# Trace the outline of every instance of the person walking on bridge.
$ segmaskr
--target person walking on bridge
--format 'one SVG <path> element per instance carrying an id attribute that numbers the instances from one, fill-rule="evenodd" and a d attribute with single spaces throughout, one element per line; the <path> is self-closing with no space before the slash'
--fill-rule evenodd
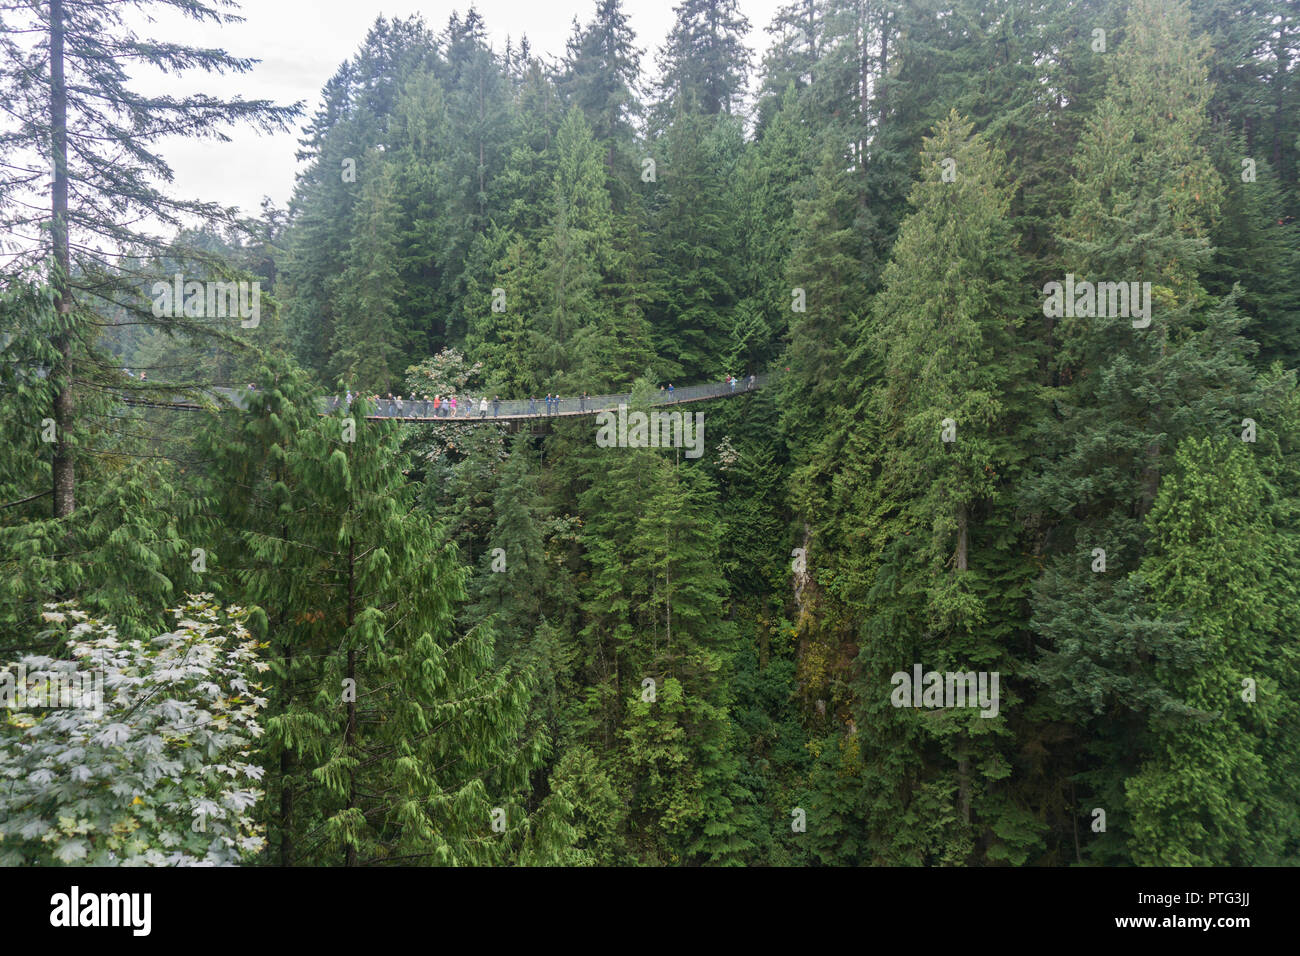
<path id="1" fill-rule="evenodd" d="M 499 395 L 494 395 L 492 403 L 494 418 L 499 417 L 500 400 Z"/>
<path id="2" fill-rule="evenodd" d="M 670 382 L 667 387 L 668 397 L 669 402 L 671 402 L 673 398 L 674 387 L 672 383 Z"/>
<path id="3" fill-rule="evenodd" d="M 536 398 L 530 395 L 528 402 L 529 402 L 527 414 L 532 415 L 537 415 Z"/>
<path id="4" fill-rule="evenodd" d="M 479 409 L 481 419 L 485 419 L 488 409 L 488 400 L 485 394 L 481 399 Z"/>

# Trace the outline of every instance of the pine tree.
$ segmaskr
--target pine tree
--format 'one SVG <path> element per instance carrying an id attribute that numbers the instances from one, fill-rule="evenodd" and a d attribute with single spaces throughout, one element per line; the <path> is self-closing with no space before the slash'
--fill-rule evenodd
<path id="1" fill-rule="evenodd" d="M 488 45 L 486 29 L 480 15 L 472 8 L 463 19 L 453 13 L 442 36 L 444 53 L 439 74 L 444 89 L 450 139 L 441 145 L 440 180 L 446 187 L 445 200 L 437 210 L 444 239 L 437 259 L 442 270 L 438 306 L 448 314 L 446 334 L 448 344 L 461 342 L 469 321 L 463 290 L 469 277 L 467 260 L 475 239 L 484 234 L 498 209 L 497 182 L 511 154 L 510 145 L 514 140 L 517 117 L 510 100 L 510 83 L 501 60 Z"/>
<path id="2" fill-rule="evenodd" d="M 368 176 L 361 190 L 360 211 L 350 246 L 347 268 L 338 277 L 334 296 L 336 315 L 331 345 L 333 380 L 366 393 L 389 391 L 393 383 L 398 381 L 410 351 L 411 334 L 397 299 L 399 276 L 396 260 L 397 179 L 394 170 L 374 154 L 367 159 Z"/>
<path id="3" fill-rule="evenodd" d="M 577 662 L 586 684 L 586 702 L 568 720 L 593 745 L 608 753 L 629 812 L 627 837 L 631 850 L 643 861 L 725 863 L 741 860 L 752 847 L 753 799 L 740 783 L 735 741 L 730 724 L 726 680 L 736 648 L 732 629 L 723 616 L 725 586 L 718 569 L 719 527 L 714 516 L 717 495 L 706 476 L 689 466 L 674 466 L 659 450 L 644 448 L 604 448 L 600 478 L 579 496 L 585 519 L 581 537 L 591 569 L 583 600 L 586 621 Z"/>
<path id="4" fill-rule="evenodd" d="M 852 334 L 862 322 L 866 312 L 864 248 L 853 226 L 855 198 L 850 173 L 845 172 L 845 158 L 834 145 L 825 146 L 811 183 L 811 194 L 795 202 L 793 211 L 798 230 L 786 269 L 788 301 L 782 303 L 790 313 L 790 340 L 784 361 L 792 372 L 782 383 L 787 397 L 787 422 L 820 419 L 831 405 L 842 405 L 848 369 L 845 362 Z"/>
<path id="5" fill-rule="evenodd" d="M 750 24 L 738 7 L 737 0 L 684 0 L 674 7 L 675 23 L 657 58 L 660 74 L 658 86 L 659 100 L 652 113 L 651 126 L 653 130 L 664 130 L 675 116 L 697 112 L 707 116 L 733 112 L 744 93 L 750 66 L 751 51 L 743 44 Z"/>
<path id="6" fill-rule="evenodd" d="M 536 477 L 532 474 L 529 441 L 525 435 L 518 435 L 511 444 L 508 456 L 502 465 L 494 494 L 493 510 L 495 522 L 479 565 L 476 587 L 477 601 L 467 612 L 471 621 L 492 617 L 497 636 L 498 657 L 504 661 L 527 649 L 521 646 L 541 622 L 543 596 L 546 590 L 547 571 L 542 537 L 535 513 L 537 506 Z"/>
<path id="7" fill-rule="evenodd" d="M 1032 827 L 1007 825 L 1007 815 L 1017 813 L 1001 782 L 1012 772 L 999 737 L 1009 735 L 1007 711 L 1012 709 L 1013 639 L 1023 633 L 1026 589 L 1033 569 L 1019 554 L 1014 482 L 1028 454 L 1034 355 L 1017 340 L 1024 318 L 1023 266 L 1015 250 L 1004 158 L 955 113 L 937 127 L 922 156 L 922 172 L 876 301 L 869 340 L 885 371 L 872 405 L 882 424 L 873 480 L 859 506 L 869 538 L 881 554 L 860 655 L 863 724 L 898 726 L 879 743 L 866 738 L 868 790 L 893 787 L 899 733 L 926 754 L 924 775 L 912 780 L 940 814 L 915 831 L 872 819 L 870 833 L 884 859 L 964 858 L 978 847 L 984 858 L 1022 862 L 1034 839 Z M 989 716 L 974 707 L 939 721 L 888 705 L 890 676 L 920 662 L 926 670 L 1000 673 L 999 713 Z"/>
<path id="8" fill-rule="evenodd" d="M 774 37 L 763 56 L 760 93 L 756 109 L 758 131 L 765 131 L 769 121 L 791 95 L 796 96 L 811 84 L 815 65 L 819 59 L 824 5 L 814 0 L 795 0 L 786 6 L 779 8 L 765 31 Z"/>
<path id="9" fill-rule="evenodd" d="M 1225 438 L 1181 442 L 1146 522 L 1153 536 L 1139 573 L 1159 612 L 1185 622 L 1177 648 L 1156 661 L 1156 679 L 1169 691 L 1170 705 L 1150 714 L 1152 747 L 1140 770 L 1125 783 L 1132 823 L 1130 842 L 1134 861 L 1140 865 L 1251 865 L 1272 860 L 1278 846 L 1295 839 L 1286 820 L 1279 820 L 1270 794 L 1282 783 L 1282 807 L 1293 794 L 1293 783 L 1269 764 L 1262 740 L 1284 715 L 1295 711 L 1270 678 L 1271 663 L 1284 655 L 1291 614 L 1287 606 L 1296 540 L 1273 525 L 1269 490 L 1255 465 L 1250 444 Z"/>
<path id="10" fill-rule="evenodd" d="M 601 275 L 611 262 L 612 215 L 599 150 L 581 113 L 573 108 L 566 117 L 556 137 L 556 169 L 549 200 L 552 217 L 548 234 L 542 239 L 536 299 L 538 306 L 533 338 L 537 376 L 531 387 L 577 389 L 584 385 L 572 376 L 574 365 L 573 346 L 581 328 L 600 325 L 610 305 L 601 295 Z"/>
<path id="11" fill-rule="evenodd" d="M 121 383 L 116 363 L 104 363 L 93 331 L 107 302 L 129 311 L 140 321 L 164 328 L 189 328 L 211 335 L 218 331 L 186 322 L 184 316 L 158 316 L 140 303 L 140 282 L 153 278 L 109 265 L 111 251 L 158 251 L 165 243 L 130 224 L 153 217 L 175 226 L 187 215 L 225 223 L 232 217 L 215 204 L 174 199 L 152 184 L 171 180 L 171 169 L 154 148 L 159 139 L 176 134 L 223 139 L 225 125 L 246 122 L 267 131 L 284 130 L 301 106 L 278 107 L 264 100 L 145 96 L 132 90 L 120 64 L 125 60 L 147 64 L 171 75 L 197 68 L 207 72 L 249 72 L 256 61 L 206 49 L 140 38 L 126 22 L 126 11 L 173 8 L 196 20 L 218 26 L 239 18 L 222 6 L 187 0 L 137 0 L 106 6 L 96 0 L 54 0 L 9 17 L 0 28 L 6 63 L 0 70 L 0 91 L 19 125 L 6 136 L 6 146 L 18 162 L 7 164 L 0 191 L 6 225 L 22 235 L 44 235 L 24 244 L 18 264 L 39 265 L 52 285 L 55 320 L 51 333 L 55 353 L 48 373 L 55 393 L 48 414 L 57 423 L 52 462 L 53 516 L 66 519 L 76 510 L 77 450 L 89 433 L 88 423 L 76 410 L 86 392 Z M 22 182 L 25 196 L 33 184 L 49 201 L 48 213 L 34 218 L 14 187 Z M 106 154 L 104 143 L 118 144 L 120 151 Z M 34 45 L 20 38 L 35 35 Z"/>
<path id="12" fill-rule="evenodd" d="M 648 313 L 657 355 L 663 364 L 663 375 L 691 380 L 722 378 L 721 355 L 731 338 L 730 313 L 738 296 L 737 237 L 730 225 L 736 220 L 735 195 L 726 185 L 734 175 L 744 145 L 740 124 L 731 117 L 711 118 L 692 114 L 677 119 L 658 145 L 663 158 L 652 203 L 648 213 L 656 240 L 655 247 L 655 300 Z"/>
<path id="13" fill-rule="evenodd" d="M 264 608 L 270 637 L 282 650 L 278 704 L 267 724 L 273 752 L 288 753 L 279 790 L 292 794 L 292 815 L 276 821 L 282 862 L 362 864 L 398 860 L 446 864 L 545 859 L 568 841 L 562 799 L 529 815 L 522 798 L 530 772 L 544 757 L 545 741 L 523 735 L 529 694 L 528 677 L 494 669 L 493 633 L 487 624 L 462 631 L 456 627 L 457 606 L 465 597 L 465 575 L 444 532 L 410 504 L 393 425 L 360 421 L 363 403 L 282 432 L 276 404 L 300 405 L 305 397 L 289 376 L 285 395 L 270 378 L 250 413 L 272 444 L 252 449 L 251 459 L 270 462 L 273 471 L 260 479 L 270 496 L 240 534 L 244 564 L 239 579 L 248 599 Z M 242 479 L 236 475 L 223 497 L 237 497 Z"/>
<path id="14" fill-rule="evenodd" d="M 754 371 L 775 365 L 787 329 L 801 315 L 792 312 L 791 286 L 786 280 L 785 266 L 798 237 L 812 238 L 795 213 L 798 190 L 812 177 L 816 157 L 808 156 L 807 129 L 795 89 L 789 88 L 781 104 L 752 147 L 744 151 L 733 177 L 734 206 L 740 227 L 739 270 L 737 294 L 742 297 L 735 310 L 737 317 L 731 328 L 731 342 L 727 351 L 727 364 L 732 370 Z M 801 286 L 806 277 L 801 274 L 794 286 Z"/>
<path id="15" fill-rule="evenodd" d="M 532 392 L 537 376 L 531 346 L 534 340 L 530 317 L 535 314 L 541 279 L 537 248 L 512 231 L 494 225 L 475 244 L 469 255 L 465 291 L 467 319 L 466 351 L 473 360 L 494 371 L 492 387 L 517 395 Z"/>
<path id="16" fill-rule="evenodd" d="M 642 112 L 638 94 L 642 51 L 636 47 L 636 36 L 622 7 L 622 0 L 597 0 L 594 19 L 583 28 L 574 25 L 574 31 L 567 44 L 564 73 L 557 83 L 570 102 L 582 110 L 598 142 L 605 146 L 605 159 L 612 199 L 617 210 L 625 209 L 631 193 L 632 150 L 635 138 L 635 122 Z"/>
<path id="17" fill-rule="evenodd" d="M 456 217 L 456 205 L 464 201 L 464 193 L 458 193 L 449 170 L 453 150 L 461 147 L 446 105 L 446 93 L 434 67 L 419 69 L 408 76 L 396 103 L 391 148 L 384 151 L 396 179 L 396 196 L 401 197 L 398 214 L 392 223 L 395 263 L 400 279 L 393 293 L 399 312 L 411 327 L 410 363 L 447 345 L 453 309 L 451 270 L 456 267 L 450 253 L 458 244 L 465 221 Z"/>
<path id="18" fill-rule="evenodd" d="M 76 598 L 84 608 L 113 621 L 125 639 L 136 639 L 164 625 L 167 604 L 186 590 L 208 590 L 202 575 L 195 571 L 193 547 L 209 547 L 207 501 L 193 486 L 194 473 L 185 436 L 178 428 L 165 441 L 152 431 L 148 413 L 123 406 L 113 396 L 90 392 L 77 413 L 87 425 L 83 448 L 89 467 L 80 469 L 80 507 L 67 518 L 49 518 L 57 423 L 50 412 L 60 385 L 46 373 L 58 360 L 55 331 L 60 325 L 50 284 L 17 278 L 0 293 L 0 315 L 6 329 L 0 347 L 0 501 L 0 625 L 23 646 L 42 605 L 57 598 Z"/>
<path id="19" fill-rule="evenodd" d="M 1191 38 L 1186 6 L 1176 0 L 1136 0 L 1112 60 L 1109 87 L 1082 135 L 1072 186 L 1073 203 L 1061 231 L 1064 267 L 1079 282 L 1150 282 L 1145 317 L 1092 317 L 1080 292 L 1085 315 L 1070 319 L 1045 302 L 1051 334 L 1059 340 L 1053 414 L 1040 428 L 1041 473 L 1024 485 L 1025 504 L 1044 523 L 1046 569 L 1035 591 L 1033 628 L 1043 637 L 1043 658 L 1033 670 L 1052 701 L 1075 727 L 1088 757 L 1075 765 L 1085 806 L 1114 810 L 1107 832 L 1091 841 L 1089 851 L 1099 863 L 1124 860 L 1123 784 L 1143 760 L 1147 711 L 1168 703 L 1147 656 L 1173 654 L 1180 641 L 1177 626 L 1148 604 L 1126 573 L 1137 568 L 1146 548 L 1145 516 L 1151 509 L 1172 448 L 1186 437 L 1219 433 L 1247 407 L 1260 407 L 1244 357 L 1252 347 L 1239 336 L 1243 321 L 1231 299 L 1211 300 L 1200 286 L 1199 275 L 1211 262 L 1209 229 L 1219 205 L 1223 187 L 1203 145 L 1209 89 L 1206 83 L 1206 42 Z"/>

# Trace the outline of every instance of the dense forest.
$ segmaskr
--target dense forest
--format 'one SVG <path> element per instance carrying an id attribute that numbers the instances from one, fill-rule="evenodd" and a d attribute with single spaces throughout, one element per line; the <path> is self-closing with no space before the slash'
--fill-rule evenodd
<path id="1" fill-rule="evenodd" d="M 1300 223 L 1300 8 L 1283 0 L 796 0 L 767 25 L 761 56 L 739 0 L 681 0 L 667 38 L 635 36 L 623 0 L 596 0 L 561 52 L 493 41 L 473 8 L 441 23 L 380 17 L 324 87 L 314 113 L 258 100 L 147 97 L 131 90 L 131 55 L 165 69 L 252 70 L 252 62 L 145 42 L 96 0 L 55 0 L 0 14 L 2 126 L 0 339 L 0 691 L 0 864 L 237 862 L 247 865 L 1290 865 L 1300 860 Z M 648 409 L 665 388 L 734 378 L 740 393 L 702 404 L 704 453 L 598 443 L 592 417 L 402 422 L 367 417 L 379 396 L 523 399 L 621 393 Z M 213 134 L 232 122 L 300 131 L 300 171 L 289 206 L 249 215 L 166 193 L 163 136 Z M 26 709 L 13 697 L 19 664 L 31 695 L 79 670 L 103 680 L 102 708 Z M 184 296 L 160 310 L 173 280 L 257 284 L 261 312 L 215 315 Z M 221 4 L 134 0 L 128 6 L 192 8 L 219 25 Z"/>

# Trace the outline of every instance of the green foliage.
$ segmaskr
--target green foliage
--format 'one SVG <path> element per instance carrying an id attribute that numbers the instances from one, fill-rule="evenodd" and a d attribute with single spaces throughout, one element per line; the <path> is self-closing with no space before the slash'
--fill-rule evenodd
<path id="1" fill-rule="evenodd" d="M 1290 671 L 1295 654 L 1288 646 L 1297 595 L 1290 576 L 1283 571 L 1296 559 L 1296 537 L 1274 526 L 1275 507 L 1248 443 L 1224 438 L 1182 442 L 1147 520 L 1152 534 L 1151 547 L 1138 572 L 1158 612 L 1187 622 L 1178 645 L 1156 660 L 1156 678 L 1169 692 L 1169 704 L 1151 712 L 1151 753 L 1125 785 L 1132 819 L 1132 854 L 1138 865 L 1249 865 L 1273 862 L 1277 848 L 1294 842 L 1294 815 L 1283 800 L 1273 800 L 1276 784 L 1266 761 L 1265 739 L 1294 720 L 1295 705 L 1274 680 Z"/>
<path id="2" fill-rule="evenodd" d="M 391 463 L 399 457 L 393 426 L 356 419 L 354 441 L 343 409 L 331 416 L 303 416 L 313 397 L 293 374 L 267 374 L 253 400 L 248 423 L 250 439 L 239 453 L 220 456 L 234 467 L 217 481 L 220 499 L 251 498 L 235 542 L 239 587 L 273 624 L 279 693 L 267 721 L 268 758 L 280 760 L 278 844 L 282 862 L 355 864 L 412 858 L 439 864 L 502 862 L 512 854 L 548 852 L 534 842 L 534 820 L 525 812 L 518 793 L 545 750 L 545 740 L 522 736 L 531 677 L 495 669 L 491 623 L 458 629 L 455 608 L 465 598 L 464 573 L 443 530 L 410 505 L 411 490 Z M 566 828 L 539 809 L 537 832 L 563 835 Z M 493 810 L 503 809 L 509 825 L 500 839 L 492 839 Z"/>
<path id="3" fill-rule="evenodd" d="M 245 625 L 249 611 L 212 604 L 210 595 L 200 593 L 172 611 L 173 629 L 150 639 L 120 639 L 116 628 L 79 610 L 74 603 L 49 604 L 40 616 L 45 625 L 39 638 L 52 654 L 26 654 L 0 672 L 0 703 L 6 719 L 0 727 L 0 777 L 7 781 L 0 794 L 0 863 L 7 865 L 228 865 L 251 860 L 266 843 L 253 811 L 262 794 L 263 767 L 250 760 L 250 749 L 262 731 L 257 717 L 266 704 L 259 647 Z"/>
<path id="4" fill-rule="evenodd" d="M 452 14 L 443 28 L 380 17 L 326 86 L 302 141 L 302 167 L 288 212 L 178 232 L 173 243 L 141 243 L 141 269 L 27 256 L 33 271 L 0 278 L 0 613 L 15 655 L 52 654 L 41 608 L 73 600 L 129 643 L 158 635 L 180 593 L 218 594 L 265 643 L 266 732 L 243 759 L 265 768 L 268 800 L 246 810 L 268 842 L 257 862 L 285 865 L 1288 865 L 1300 856 L 1300 714 L 1285 691 L 1299 681 L 1293 576 L 1300 533 L 1300 392 L 1295 388 L 1300 34 L 1287 4 L 1165 1 L 797 0 L 777 12 L 755 81 L 735 0 L 683 0 L 652 87 L 622 0 L 597 0 L 556 61 L 514 41 L 495 49 L 479 13 Z M 595 445 L 591 418 L 466 422 L 469 400 L 628 392 L 636 410 L 660 390 L 738 375 L 742 393 L 707 403 L 704 454 Z M 239 334 L 212 323 L 140 317 L 152 274 L 257 275 L 285 321 Z M 892 678 L 917 666 L 1000 677 L 997 715 L 954 703 L 899 707 Z M 1150 283 L 1150 316 L 1069 314 L 1042 301 L 1067 281 Z M 458 398 L 459 419 L 394 425 L 322 397 L 345 389 Z M 77 855 L 93 817 L 70 814 L 33 853 Z M 15 44 L 0 80 L 25 110 L 27 76 L 50 75 Z M 197 846 L 163 811 L 130 850 L 165 863 L 164 831 Z M 74 35 L 118 21 L 97 2 L 64 0 Z M 171 205 L 118 172 L 128 209 L 165 218 Z M 126 236 L 93 201 L 70 211 L 75 227 Z M 254 103 L 214 107 L 211 118 L 279 120 L 288 114 Z M 203 376 L 255 383 L 232 404 L 195 387 Z M 0 213 L 16 229 L 17 209 L 18 160 L 0 185 Z M 12 142 L 44 150 L 52 125 L 38 116 Z M 111 765 L 124 781 L 153 765 L 134 749 Z M 126 403 L 180 395 L 202 407 L 184 412 Z M 774 372 L 772 387 L 744 394 L 749 373 Z M 104 808 L 109 829 L 143 805 Z M 148 145 L 134 158 L 166 179 Z M 151 366 L 148 384 L 117 372 Z"/>

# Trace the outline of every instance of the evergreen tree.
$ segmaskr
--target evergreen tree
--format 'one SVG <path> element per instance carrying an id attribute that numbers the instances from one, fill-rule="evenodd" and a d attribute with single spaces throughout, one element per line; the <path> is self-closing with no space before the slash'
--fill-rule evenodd
<path id="1" fill-rule="evenodd" d="M 468 611 L 471 620 L 491 616 L 497 633 L 498 656 L 503 660 L 510 658 L 541 622 L 543 596 L 546 590 L 547 576 L 543 539 L 535 514 L 537 508 L 535 478 L 531 471 L 530 448 L 526 436 L 516 436 L 501 470 L 494 496 L 495 523 L 479 567 L 477 585 L 473 588 L 479 599 Z"/>
<path id="2" fill-rule="evenodd" d="M 635 122 L 642 112 L 638 97 L 641 51 L 635 46 L 636 36 L 622 7 L 622 0 L 597 0 L 594 18 L 584 29 L 576 25 L 567 45 L 564 75 L 560 78 L 559 85 L 571 102 L 582 110 L 597 140 L 605 146 L 606 167 L 611 187 L 618 183 L 622 188 L 614 196 L 616 208 L 623 208 L 630 192 L 631 149 L 635 138 Z"/>
<path id="3" fill-rule="evenodd" d="M 360 196 L 361 209 L 350 245 L 347 267 L 338 278 L 335 298 L 337 314 L 331 345 L 333 379 L 362 392 L 386 392 L 398 380 L 410 350 L 411 334 L 396 295 L 399 279 L 396 257 L 395 222 L 398 207 L 396 177 L 392 168 L 373 155 L 367 165 L 369 174 Z"/>
<path id="4" fill-rule="evenodd" d="M 463 290 L 467 279 L 467 260 L 475 239 L 485 233 L 498 206 L 497 182 L 511 153 L 510 145 L 515 135 L 516 116 L 511 107 L 509 81 L 499 57 L 490 48 L 482 19 L 473 7 L 463 19 L 453 13 L 443 34 L 444 54 L 440 67 L 451 139 L 441 144 L 440 180 L 446 185 L 445 200 L 438 209 L 444 240 L 438 259 L 443 271 L 438 306 L 448 314 L 447 340 L 449 344 L 461 341 L 469 322 Z"/>
<path id="5" fill-rule="evenodd" d="M 1002 784 L 1012 771 L 1001 736 L 1009 736 L 1015 639 L 1023 635 L 1026 589 L 1033 572 L 1017 542 L 1015 481 L 1028 454 L 1033 392 L 1029 377 L 1035 356 L 1017 340 L 1024 313 L 1023 266 L 1017 255 L 1009 216 L 1012 188 L 1004 179 L 1004 158 L 954 113 L 926 141 L 919 181 L 876 302 L 869 340 L 885 371 L 872 405 L 883 426 L 870 490 L 858 506 L 865 530 L 880 555 L 860 655 L 863 723 L 875 728 L 897 725 L 881 739 L 865 738 L 867 792 L 879 808 L 879 793 L 897 786 L 897 748 L 921 747 L 925 771 L 909 781 L 938 815 L 910 829 L 870 817 L 874 851 L 887 859 L 983 859 L 1023 862 L 1036 837 Z M 1001 698 L 996 714 L 972 706 L 939 722 L 898 706 L 889 692 L 890 677 L 920 662 L 927 671 L 998 673 Z"/>
<path id="6" fill-rule="evenodd" d="M 528 678 L 495 669 L 491 625 L 456 629 L 456 605 L 465 598 L 465 575 L 445 534 L 426 515 L 410 507 L 410 490 L 393 462 L 399 460 L 394 426 L 354 419 L 365 403 L 284 431 L 275 405 L 298 406 L 306 396 L 290 374 L 283 394 L 269 375 L 250 410 L 253 423 L 264 419 L 271 444 L 253 448 L 252 459 L 273 462 L 274 473 L 262 477 L 269 504 L 240 534 L 245 563 L 239 579 L 249 599 L 263 608 L 281 653 L 279 705 L 267 723 L 272 752 L 288 752 L 279 789 L 292 795 L 292 816 L 277 820 L 283 862 L 361 864 L 412 859 L 441 864 L 501 862 L 513 858 L 542 859 L 567 842 L 566 805 L 557 799 L 529 816 L 522 799 L 529 773 L 544 756 L 545 741 L 522 735 L 527 716 Z M 243 478 L 235 476 L 224 496 L 237 496 Z M 494 818 L 505 822 L 500 836 L 493 828 Z"/>
<path id="7" fill-rule="evenodd" d="M 0 89 L 19 125 L 6 136 L 6 145 L 19 162 L 5 165 L 7 180 L 0 184 L 7 227 L 33 240 L 24 243 L 18 263 L 37 264 L 45 271 L 53 291 L 56 320 L 51 333 L 55 356 L 49 371 L 55 394 L 48 412 L 56 424 L 52 466 L 54 517 L 71 517 L 76 507 L 77 449 L 88 433 L 87 421 L 77 413 L 78 401 L 85 393 L 120 382 L 116 365 L 102 362 L 93 330 L 108 302 L 130 312 L 139 321 L 167 328 L 187 327 L 179 308 L 160 316 L 140 305 L 139 275 L 110 266 L 104 245 L 133 250 L 160 250 L 164 242 L 130 225 L 150 216 L 175 226 L 188 214 L 212 221 L 230 221 L 230 214 L 214 204 L 171 198 L 153 183 L 171 180 L 171 169 L 154 148 L 158 140 L 173 134 L 222 138 L 227 124 L 246 122 L 268 131 L 284 129 L 301 107 L 278 107 L 264 100 L 145 96 L 131 89 L 121 67 L 122 60 L 140 61 L 171 75 L 195 68 L 210 72 L 248 72 L 256 62 L 220 51 L 142 39 L 125 22 L 125 11 L 173 7 L 198 21 L 221 25 L 239 18 L 220 7 L 189 0 L 136 0 L 107 7 L 93 0 L 51 0 L 50 4 L 33 6 L 0 26 L 6 65 L 0 72 Z M 25 201 L 14 211 L 16 185 L 31 189 L 33 184 L 49 201 L 48 213 L 34 217 Z M 104 142 L 124 147 L 110 158 L 104 151 Z M 21 42 L 23 35 L 36 35 L 36 44 Z M 187 325 L 212 335 L 216 330 Z"/>
<path id="8" fill-rule="evenodd" d="M 813 236 L 796 213 L 799 190 L 811 179 L 815 164 L 807 148 L 808 131 L 796 93 L 791 87 L 782 99 L 780 107 L 751 148 L 745 149 L 733 177 L 736 214 L 740 227 L 738 294 L 742 297 L 735 310 L 737 317 L 731 328 L 731 342 L 727 350 L 727 366 L 733 369 L 754 371 L 775 365 L 787 328 L 801 315 L 792 311 L 791 285 L 786 280 L 786 263 L 797 240 L 807 243 Z M 816 279 L 800 270 L 794 286 Z"/>
<path id="9" fill-rule="evenodd" d="M 795 0 L 789 5 L 779 8 L 765 31 L 774 36 L 763 56 L 759 98 L 756 108 L 759 131 L 765 130 L 769 120 L 793 91 L 796 96 L 811 84 L 815 65 L 819 59 L 824 5 L 816 0 Z"/>
<path id="10" fill-rule="evenodd" d="M 584 384 L 573 379 L 575 339 L 582 328 L 600 325 L 610 306 L 601 294 L 601 276 L 611 263 L 612 214 L 599 150 L 580 111 L 572 108 L 562 124 L 556 138 L 556 169 L 549 200 L 552 217 L 549 230 L 541 242 L 536 297 L 538 308 L 533 336 L 536 370 L 532 388 L 549 389 L 553 386 L 573 391 Z"/>
<path id="11" fill-rule="evenodd" d="M 323 370 L 333 366 L 335 327 L 339 312 L 337 278 L 351 265 L 348 255 L 356 230 L 357 209 L 362 190 L 379 171 L 370 164 L 411 141 L 408 101 L 417 93 L 424 96 L 429 114 L 437 116 L 442 102 L 427 85 L 408 93 L 404 85 L 428 75 L 435 62 L 435 39 L 419 17 L 401 20 L 377 17 L 357 53 L 340 67 L 322 89 L 322 105 L 304 131 L 298 158 L 308 163 L 296 180 L 291 206 L 292 226 L 286 238 L 285 277 L 289 292 L 285 318 L 295 355 L 308 368 Z M 409 162 L 400 165 L 400 193 L 419 216 L 439 205 L 427 202 L 406 177 Z M 404 304 L 417 295 L 396 289 Z"/>
<path id="12" fill-rule="evenodd" d="M 1155 677 L 1169 693 L 1170 705 L 1151 713 L 1151 750 L 1138 772 L 1125 783 L 1132 820 L 1131 851 L 1137 865 L 1250 865 L 1272 860 L 1276 847 L 1295 840 L 1287 815 L 1279 818 L 1277 810 L 1293 801 L 1292 783 L 1269 766 L 1261 739 L 1295 710 L 1270 679 L 1270 662 L 1287 653 L 1283 645 L 1294 606 L 1294 587 L 1286 570 L 1294 566 L 1296 540 L 1273 525 L 1268 490 L 1247 443 L 1221 438 L 1181 442 L 1146 522 L 1153 536 L 1139 572 L 1159 613 L 1185 621 L 1178 645 L 1155 663 Z M 1271 798 L 1282 783 L 1280 807 Z"/>
<path id="13" fill-rule="evenodd" d="M 649 214 L 656 237 L 654 282 L 657 296 L 648 314 L 664 376 L 690 379 L 714 379 L 722 377 L 720 355 L 731 338 L 731 311 L 737 298 L 737 237 L 730 225 L 736 220 L 735 195 L 726 185 L 735 174 L 743 146 L 740 124 L 730 117 L 711 118 L 693 114 L 679 118 L 661 140 L 663 163 Z"/>
<path id="14" fill-rule="evenodd" d="M 1244 358 L 1250 347 L 1239 335 L 1243 322 L 1232 300 L 1210 300 L 1198 277 L 1211 261 L 1209 226 L 1219 206 L 1223 187 L 1203 144 L 1208 97 L 1205 41 L 1192 39 L 1186 6 L 1176 0 L 1134 0 L 1122 44 L 1114 53 L 1109 87 L 1080 141 L 1070 214 L 1062 229 L 1063 262 L 1077 282 L 1149 282 L 1148 317 L 1100 316 L 1079 292 L 1083 315 L 1072 318 L 1044 306 L 1059 343 L 1053 413 L 1040 430 L 1041 473 L 1025 485 L 1026 504 L 1044 520 L 1047 567 L 1034 595 L 1034 628 L 1043 638 L 1043 657 L 1035 671 L 1053 701 L 1068 714 L 1090 756 L 1078 769 L 1088 807 L 1112 808 L 1122 814 L 1089 849 L 1100 863 L 1127 858 L 1114 833 L 1123 830 L 1123 780 L 1137 772 L 1145 747 L 1146 710 L 1166 706 L 1167 692 L 1155 678 L 1148 656 L 1175 654 L 1179 628 L 1147 604 L 1126 573 L 1137 569 L 1146 548 L 1145 516 L 1151 510 L 1170 451 L 1184 438 L 1215 433 L 1239 417 L 1238 408 L 1260 406 Z"/>
<path id="15" fill-rule="evenodd" d="M 657 58 L 661 76 L 658 83 L 659 97 L 652 118 L 652 129 L 665 129 L 674 116 L 695 112 L 709 116 L 732 112 L 744 94 L 750 66 L 751 51 L 743 44 L 750 23 L 740 11 L 736 0 L 684 0 L 674 7 L 675 23 Z"/>

